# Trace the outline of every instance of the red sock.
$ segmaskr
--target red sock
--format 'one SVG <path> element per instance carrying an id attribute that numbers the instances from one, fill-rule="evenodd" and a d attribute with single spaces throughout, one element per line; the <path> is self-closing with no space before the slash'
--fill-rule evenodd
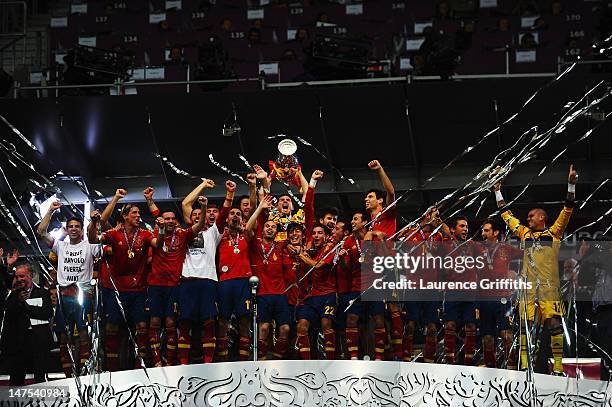
<path id="1" fill-rule="evenodd" d="M 167 365 L 170 366 L 176 365 L 177 357 L 177 329 L 174 325 L 172 326 L 167 326 L 166 328 L 167 340 L 166 344 L 167 354 Z"/>
<path id="2" fill-rule="evenodd" d="M 191 345 L 190 338 L 191 320 L 184 320 L 179 322 L 178 352 L 179 363 L 182 365 L 187 365 L 189 362 L 189 357 Z"/>
<path id="3" fill-rule="evenodd" d="M 432 334 L 427 334 L 425 339 L 424 356 L 424 362 L 429 363 L 434 363 L 435 359 L 437 347 L 437 340 L 435 332 Z"/>
<path id="4" fill-rule="evenodd" d="M 466 330 L 465 334 L 464 351 L 464 365 L 472 365 L 473 363 L 475 350 L 476 340 L 476 331 Z"/>
<path id="5" fill-rule="evenodd" d="M 349 355 L 351 359 L 357 359 L 359 350 L 359 331 L 357 327 L 351 328 L 346 328 L 346 336 L 347 348 Z"/>
<path id="6" fill-rule="evenodd" d="M 108 371 L 113 372 L 119 371 L 120 368 L 119 363 L 119 355 L 120 341 L 119 336 L 118 327 L 114 326 L 110 327 L 108 325 L 105 329 L 105 345 L 106 367 Z"/>
<path id="7" fill-rule="evenodd" d="M 310 360 L 311 358 L 310 351 L 311 353 L 310 342 L 308 334 L 304 335 L 302 335 L 298 333 L 297 338 L 297 344 L 299 352 L 300 358 L 303 360 Z"/>
<path id="8" fill-rule="evenodd" d="M 485 344 L 484 347 L 484 358 L 486 366 L 492 368 L 496 367 L 495 346 L 495 341 L 493 338 L 493 343 L 491 344 Z"/>
<path id="9" fill-rule="evenodd" d="M 376 328 L 374 332 L 375 344 L 375 360 L 384 360 L 385 346 L 386 333 L 385 328 Z"/>
<path id="10" fill-rule="evenodd" d="M 151 351 L 152 361 L 153 367 L 161 367 L 162 365 L 160 351 L 160 347 L 159 328 L 149 327 L 149 344 Z"/>
<path id="11" fill-rule="evenodd" d="M 87 363 L 90 357 L 91 353 L 91 348 L 89 340 L 89 338 L 84 339 L 86 340 L 81 340 L 80 343 L 80 358 L 81 366 L 85 366 Z"/>
<path id="12" fill-rule="evenodd" d="M 403 339 L 403 361 L 407 361 L 408 362 L 412 360 L 413 352 L 413 334 L 406 334 L 404 338 Z"/>
<path id="13" fill-rule="evenodd" d="M 62 367 L 62 369 L 66 377 L 67 378 L 73 377 L 72 376 L 73 372 L 72 367 L 72 365 L 70 357 L 68 350 L 68 345 L 65 343 L 61 343 L 60 346 L 60 359 Z"/>
<path id="14" fill-rule="evenodd" d="M 139 358 L 135 362 L 136 369 L 147 366 L 142 366 L 147 357 L 147 344 L 148 340 L 147 333 L 147 327 L 138 327 L 136 330 L 136 336 L 135 338 L 138 349 L 138 354 Z"/>
<path id="15" fill-rule="evenodd" d="M 284 356 L 287 350 L 288 346 L 288 338 L 280 337 L 276 340 L 276 342 L 273 349 L 273 356 L 277 359 L 282 359 Z"/>
<path id="16" fill-rule="evenodd" d="M 267 346 L 267 340 L 258 339 L 258 360 L 265 360 L 267 356 L 268 351 Z"/>
<path id="17" fill-rule="evenodd" d="M 445 331 L 444 342 L 445 356 L 445 360 L 447 364 L 455 364 L 456 340 L 455 334 L 455 330 L 446 328 Z"/>
<path id="18" fill-rule="evenodd" d="M 215 320 L 208 320 L 203 323 L 202 342 L 202 347 L 203 351 L 204 363 L 212 363 L 213 358 L 215 351 L 215 345 L 216 341 L 215 332 Z"/>
<path id="19" fill-rule="evenodd" d="M 242 361 L 246 361 L 250 359 L 250 341 L 249 337 L 242 336 L 240 337 L 239 348 L 239 360 Z"/>
<path id="20" fill-rule="evenodd" d="M 333 328 L 328 329 L 323 332 L 324 338 L 324 343 L 326 358 L 328 360 L 334 360 L 336 353 L 336 347 L 335 343 L 336 339 L 335 336 L 335 332 Z"/>
<path id="21" fill-rule="evenodd" d="M 223 337 L 217 338 L 216 343 L 216 351 L 217 349 L 216 361 L 220 362 L 224 362 L 228 360 L 228 338 L 229 337 L 225 336 Z"/>
<path id="22" fill-rule="evenodd" d="M 393 356 L 398 360 L 402 358 L 402 353 L 403 323 L 400 311 L 395 311 L 391 313 L 391 340 L 393 351 Z"/>

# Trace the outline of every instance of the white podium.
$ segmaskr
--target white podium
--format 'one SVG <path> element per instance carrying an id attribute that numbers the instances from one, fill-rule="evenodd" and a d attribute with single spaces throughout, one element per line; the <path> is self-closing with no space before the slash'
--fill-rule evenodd
<path id="1" fill-rule="evenodd" d="M 446 406 L 551 406 L 612 407 L 612 387 L 601 381 L 535 375 L 535 398 L 531 396 L 525 373 L 505 370 L 474 367 L 398 362 L 354 361 L 261 361 L 257 362 L 233 362 L 156 368 L 126 371 L 81 377 L 81 388 L 88 405 L 109 407 L 120 406 L 213 406 L 217 407 L 320 406 L 338 407 L 361 406 L 373 407 Z M 70 387 L 70 397 L 56 402 L 56 406 L 80 406 L 84 404 L 79 397 L 75 379 L 65 379 L 46 383 L 46 385 Z"/>

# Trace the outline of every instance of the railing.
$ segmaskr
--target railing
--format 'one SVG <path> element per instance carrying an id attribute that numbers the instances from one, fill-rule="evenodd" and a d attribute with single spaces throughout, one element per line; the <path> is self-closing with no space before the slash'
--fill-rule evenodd
<path id="1" fill-rule="evenodd" d="M 14 97 L 18 98 L 21 91 L 36 91 L 39 98 L 42 90 L 43 94 L 50 90 L 58 91 L 62 89 L 80 89 L 105 88 L 117 95 L 125 94 L 125 89 L 133 87 L 168 86 L 184 85 L 186 93 L 190 93 L 190 85 L 258 82 L 261 90 L 268 89 L 294 87 L 306 85 L 313 86 L 340 85 L 354 84 L 352 85 L 379 83 L 390 83 L 439 80 L 441 76 L 415 76 L 408 75 L 392 77 L 317 81 L 274 83 L 267 83 L 264 76 L 249 78 L 243 78 L 216 80 L 196 80 L 174 81 L 142 82 L 126 82 L 118 80 L 113 83 L 109 83 L 78 85 L 56 85 L 22 86 L 16 82 L 14 88 Z M 469 75 L 453 75 L 453 79 L 461 80 L 480 79 L 555 77 L 558 73 L 551 72 L 549 73 L 493 74 Z"/>
<path id="2" fill-rule="evenodd" d="M 133 88 L 157 86 L 185 86 L 185 93 L 191 93 L 191 85 L 248 83 L 258 82 L 261 90 L 269 89 L 299 87 L 304 85 L 313 86 L 344 85 L 355 85 L 379 83 L 410 83 L 420 81 L 429 81 L 440 80 L 440 76 L 413 76 L 409 74 L 402 76 L 356 79 L 328 80 L 297 82 L 275 83 L 266 82 L 265 74 L 258 77 L 214 80 L 197 80 L 141 82 L 117 80 L 113 83 L 79 85 L 79 84 L 70 85 L 54 84 L 56 85 L 23 86 L 15 82 L 13 97 L 17 99 L 22 91 L 36 91 L 37 97 L 46 97 L 49 91 L 54 89 L 57 97 L 60 89 L 81 89 L 104 88 L 109 89 L 109 94 L 124 95 L 126 88 Z M 452 75 L 453 80 L 497 79 L 512 78 L 551 78 L 556 76 L 562 71 L 563 67 L 574 64 L 582 65 L 603 64 L 612 63 L 612 60 L 602 60 L 566 62 L 560 60 L 558 64 L 559 72 L 502 74 Z M 186 77 L 189 78 L 189 69 Z"/>
<path id="3" fill-rule="evenodd" d="M 27 5 L 25 1 L 9 1 L 0 3 L 0 38 L 3 42 L 0 46 L 0 66 L 3 66 L 5 61 L 9 55 L 12 57 L 12 70 L 14 71 L 17 59 L 17 44 L 22 40 L 22 47 L 21 63 L 25 64 L 27 48 L 27 42 L 26 38 L 27 30 Z"/>

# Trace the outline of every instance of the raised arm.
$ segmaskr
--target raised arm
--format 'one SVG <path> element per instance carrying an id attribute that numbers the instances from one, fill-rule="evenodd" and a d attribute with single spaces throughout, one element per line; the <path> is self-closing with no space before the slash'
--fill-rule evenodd
<path id="1" fill-rule="evenodd" d="M 158 236 L 151 239 L 151 246 L 155 248 L 159 248 L 163 245 L 166 235 L 166 233 L 164 219 L 160 217 L 158 217 L 155 221 L 155 225 L 158 229 Z"/>
<path id="2" fill-rule="evenodd" d="M 566 201 L 559 215 L 549 230 L 553 235 L 560 239 L 563 237 L 563 234 L 573 212 L 575 196 L 575 188 L 578 175 L 572 164 L 570 166 L 568 177 L 568 189 L 566 197 Z"/>
<path id="3" fill-rule="evenodd" d="M 54 239 L 48 232 L 48 227 L 52 216 L 55 211 L 59 209 L 63 205 L 59 202 L 54 200 L 51 204 L 47 212 L 42 219 L 37 229 L 38 234 L 49 247 L 52 247 L 54 243 Z"/>
<path id="4" fill-rule="evenodd" d="M 116 192 L 111 201 L 106 207 L 103 212 L 99 221 L 103 224 L 107 222 L 110 218 L 115 208 L 118 201 L 123 198 L 127 195 L 127 191 L 121 188 L 116 190 Z"/>
<path id="5" fill-rule="evenodd" d="M 223 206 L 217 218 L 216 223 L 218 229 L 221 234 L 225 228 L 227 224 L 227 217 L 232 206 L 234 196 L 236 188 L 236 183 L 228 179 L 225 184 L 226 190 L 226 196 L 224 201 Z"/>
<path id="6" fill-rule="evenodd" d="M 256 164 L 252 167 L 254 168 L 256 174 L 256 178 L 260 180 L 264 189 L 264 191 L 267 195 L 270 192 L 271 178 L 265 170 L 260 166 Z"/>
<path id="7" fill-rule="evenodd" d="M 300 168 L 300 170 L 297 171 L 296 175 L 299 180 L 302 193 L 302 197 L 301 202 L 305 203 L 307 199 L 307 195 L 309 187 L 309 183 L 305 178 Z"/>
<path id="8" fill-rule="evenodd" d="M 257 178 L 255 173 L 249 173 L 246 177 L 248 185 L 249 190 L 249 194 L 250 208 L 249 213 L 243 215 L 246 220 L 253 214 L 257 205 L 257 190 L 256 186 Z"/>
<path id="9" fill-rule="evenodd" d="M 192 226 L 192 230 L 194 234 L 195 235 L 196 235 L 201 231 L 203 230 L 206 225 L 206 215 L 208 199 L 207 198 L 203 196 L 199 196 L 197 200 L 200 205 L 202 212 L 201 216 L 196 224 Z"/>
<path id="10" fill-rule="evenodd" d="M 254 235 L 254 229 L 257 223 L 257 219 L 263 211 L 270 208 L 273 204 L 273 200 L 271 195 L 266 195 L 261 201 L 254 212 L 248 220 L 245 229 L 245 236 L 249 241 L 253 239 Z"/>
<path id="11" fill-rule="evenodd" d="M 439 212 L 437 207 L 433 207 L 428 213 L 425 218 L 425 223 L 429 223 L 432 225 L 433 229 L 437 229 L 439 226 L 439 232 L 445 237 L 450 237 L 451 235 L 450 229 L 445 223 L 439 216 Z"/>
<path id="12" fill-rule="evenodd" d="M 385 205 L 390 205 L 395 199 L 395 193 L 394 186 L 381 165 L 378 160 L 373 160 L 367 164 L 371 170 L 376 171 L 383 186 L 386 192 L 386 201 Z"/>
<path id="13" fill-rule="evenodd" d="M 314 193 L 317 183 L 324 175 L 323 171 L 319 170 L 315 170 L 311 176 L 310 182 L 308 186 L 307 191 L 304 202 L 304 213 L 306 233 L 307 238 L 309 238 L 313 227 L 316 221 L 314 201 Z"/>
<path id="14" fill-rule="evenodd" d="M 575 186 L 577 181 L 578 175 L 572 164 L 570 164 L 570 167 L 568 177 L 568 191 L 566 197 L 566 203 L 570 203 L 572 207 L 573 206 L 575 199 Z"/>
<path id="15" fill-rule="evenodd" d="M 95 210 L 90 213 L 90 222 L 87 228 L 87 235 L 89 243 L 99 243 L 99 238 L 97 233 L 97 229 L 101 218 L 99 211 Z"/>
<path id="16" fill-rule="evenodd" d="M 203 181 L 186 196 L 182 202 L 181 207 L 182 207 L 183 217 L 185 221 L 188 225 L 192 225 L 191 216 L 192 208 L 193 204 L 203 192 L 207 188 L 214 188 L 215 184 L 213 180 L 207 179 L 203 179 Z"/>
<path id="17" fill-rule="evenodd" d="M 505 207 L 506 203 L 501 193 L 501 182 L 502 181 L 498 182 L 494 185 L 494 192 L 496 200 L 497 206 L 499 208 Z"/>
<path id="18" fill-rule="evenodd" d="M 507 225 L 510 230 L 515 236 L 522 237 L 526 231 L 526 227 L 513 215 L 511 211 L 507 210 L 501 214 L 502 219 Z M 494 191 L 498 208 L 506 207 L 506 203 L 501 193 L 501 182 L 497 182 L 494 187 Z"/>
<path id="19" fill-rule="evenodd" d="M 146 201 L 148 208 L 150 212 L 153 217 L 156 217 L 160 215 L 160 211 L 156 204 L 153 202 L 154 188 L 152 187 L 147 187 L 143 192 L 144 197 Z"/>

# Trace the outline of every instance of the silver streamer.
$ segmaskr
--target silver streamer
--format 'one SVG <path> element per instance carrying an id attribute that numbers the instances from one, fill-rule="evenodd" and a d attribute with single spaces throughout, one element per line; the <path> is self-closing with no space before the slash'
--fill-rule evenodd
<path id="1" fill-rule="evenodd" d="M 2 120 L 19 138 L 30 148 L 35 151 L 39 151 L 38 150 L 35 145 L 30 142 L 20 131 L 7 120 L 4 116 L 0 115 L 0 120 Z"/>
<path id="2" fill-rule="evenodd" d="M 153 155 L 157 158 L 158 158 L 177 174 L 191 178 L 200 178 L 194 176 L 187 172 L 179 168 L 175 165 L 166 157 L 156 153 Z"/>
<path id="3" fill-rule="evenodd" d="M 239 158 L 245 165 L 249 170 L 250 171 L 252 171 L 252 166 L 248 161 L 243 155 L 239 154 L 238 156 Z"/>
<path id="4" fill-rule="evenodd" d="M 216 166 L 220 169 L 228 174 L 233 177 L 240 179 L 243 183 L 248 184 L 246 180 L 240 175 L 231 171 L 225 166 L 216 161 L 215 160 L 213 154 L 209 154 L 209 159 L 212 164 Z"/>
<path id="5" fill-rule="evenodd" d="M 610 181 L 610 178 L 608 178 L 603 181 L 600 184 L 584 201 L 579 207 L 578 209 L 581 210 L 600 188 L 602 188 L 606 183 Z"/>

